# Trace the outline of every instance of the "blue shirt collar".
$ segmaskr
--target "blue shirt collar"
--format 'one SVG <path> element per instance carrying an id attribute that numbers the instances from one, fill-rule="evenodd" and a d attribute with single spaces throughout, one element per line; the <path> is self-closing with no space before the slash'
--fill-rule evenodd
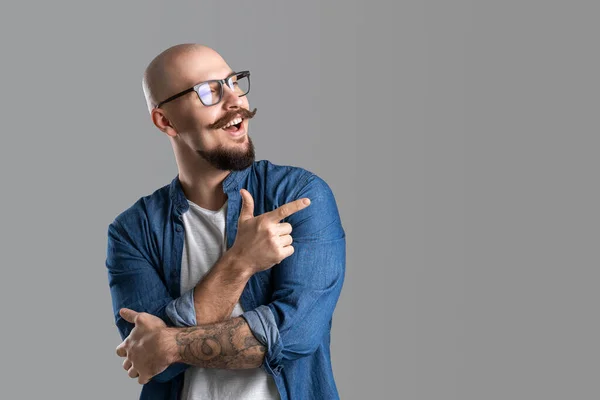
<path id="1" fill-rule="evenodd" d="M 179 179 L 179 175 L 178 173 L 171 183 L 169 191 L 170 197 L 175 206 L 176 210 L 180 213 L 184 213 L 188 210 L 189 206 Z M 230 193 L 234 191 L 239 191 L 240 187 L 240 184 L 249 173 L 254 163 L 242 171 L 231 171 L 229 175 L 223 180 L 223 189 L 225 193 Z"/>

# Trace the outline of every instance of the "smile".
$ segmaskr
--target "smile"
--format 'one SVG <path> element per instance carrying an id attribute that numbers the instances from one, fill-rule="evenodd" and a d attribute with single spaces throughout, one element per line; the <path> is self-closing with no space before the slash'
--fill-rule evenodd
<path id="1" fill-rule="evenodd" d="M 240 117 L 236 117 L 223 127 L 223 129 L 230 127 L 234 125 L 235 125 L 239 128 L 241 124 L 242 120 L 242 118 Z"/>
<path id="2" fill-rule="evenodd" d="M 231 136 L 236 137 L 242 136 L 245 132 L 243 121 L 244 120 L 240 117 L 236 117 L 222 128 L 224 131 L 228 132 Z"/>

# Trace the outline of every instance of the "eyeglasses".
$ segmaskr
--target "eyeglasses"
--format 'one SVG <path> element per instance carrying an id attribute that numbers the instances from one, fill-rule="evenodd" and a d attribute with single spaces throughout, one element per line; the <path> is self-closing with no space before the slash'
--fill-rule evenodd
<path id="1" fill-rule="evenodd" d="M 155 108 L 158 108 L 162 105 L 193 91 L 197 93 L 199 98 L 203 105 L 208 106 L 214 105 L 220 102 L 223 96 L 223 84 L 225 84 L 235 93 L 240 97 L 245 96 L 250 90 L 250 71 L 242 71 L 240 72 L 235 72 L 223 79 L 219 80 L 211 80 L 199 83 L 192 87 L 179 93 L 174 95 L 159 103 Z"/>

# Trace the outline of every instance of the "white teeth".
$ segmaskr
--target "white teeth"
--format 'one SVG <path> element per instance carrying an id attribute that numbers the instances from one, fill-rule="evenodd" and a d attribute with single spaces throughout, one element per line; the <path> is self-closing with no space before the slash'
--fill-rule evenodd
<path id="1" fill-rule="evenodd" d="M 227 128 L 233 125 L 240 123 L 242 120 L 242 118 L 238 117 L 231 121 L 226 125 L 222 128 Z"/>

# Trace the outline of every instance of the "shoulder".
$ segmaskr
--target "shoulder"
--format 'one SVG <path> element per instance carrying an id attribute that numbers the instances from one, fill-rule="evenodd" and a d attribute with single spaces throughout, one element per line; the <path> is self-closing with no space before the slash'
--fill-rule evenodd
<path id="1" fill-rule="evenodd" d="M 331 189 L 324 179 L 311 171 L 301 167 L 290 165 L 281 165 L 275 164 L 267 160 L 260 160 L 253 164 L 252 171 L 258 181 L 270 189 L 277 188 L 281 189 L 286 193 L 288 198 L 298 198 L 302 192 L 309 190 L 314 193 L 320 193 L 324 195 L 331 195 Z"/>
<path id="2" fill-rule="evenodd" d="M 267 185 L 267 192 L 276 194 L 277 202 L 272 206 L 275 208 L 283 204 L 305 197 L 310 198 L 311 204 L 306 208 L 293 214 L 284 220 L 293 224 L 296 235 L 295 238 L 309 239 L 326 238 L 330 239 L 341 238 L 345 236 L 335 197 L 331 188 L 325 180 L 312 171 L 299 167 L 287 165 L 277 165 L 264 160 L 257 164 L 257 169 L 266 176 L 263 181 L 277 182 L 273 186 Z"/>
<path id="3" fill-rule="evenodd" d="M 306 179 L 308 175 L 313 175 L 313 173 L 303 168 L 296 166 L 275 164 L 267 160 L 261 160 L 255 162 L 252 167 L 252 172 L 262 179 L 284 179 L 293 180 L 297 182 Z"/>

